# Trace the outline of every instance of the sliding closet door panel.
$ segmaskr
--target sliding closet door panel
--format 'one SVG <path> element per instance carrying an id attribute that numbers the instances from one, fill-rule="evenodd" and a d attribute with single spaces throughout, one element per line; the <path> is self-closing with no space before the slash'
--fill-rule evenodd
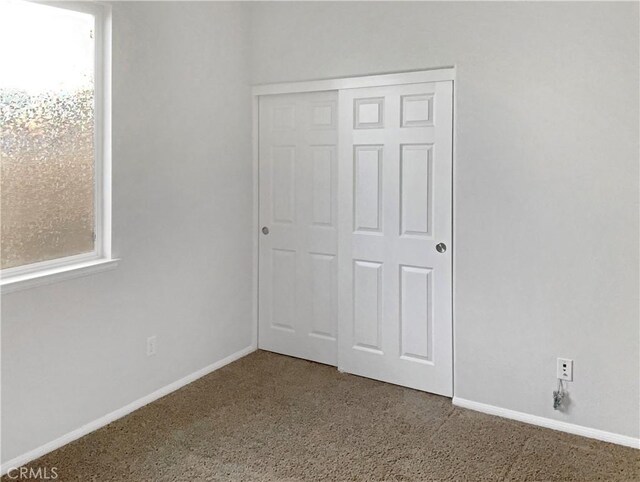
<path id="1" fill-rule="evenodd" d="M 259 348 L 333 365 L 337 365 L 337 196 L 338 164 L 337 125 L 338 121 L 337 92 L 310 93 L 261 97 L 259 107 L 260 224 L 264 231 L 260 233 L 259 264 Z"/>
<path id="2" fill-rule="evenodd" d="M 452 395 L 452 225 L 452 82 L 442 82 L 344 90 L 339 93 L 340 115 L 339 218 L 339 368 L 347 372 L 448 396 Z"/>

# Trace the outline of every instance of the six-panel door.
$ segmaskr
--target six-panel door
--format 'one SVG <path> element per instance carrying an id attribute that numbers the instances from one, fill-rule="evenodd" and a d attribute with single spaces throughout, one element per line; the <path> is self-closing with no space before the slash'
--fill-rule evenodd
<path id="1" fill-rule="evenodd" d="M 347 372 L 448 396 L 452 395 L 452 267 L 451 263 L 452 157 L 452 81 L 286 95 L 260 97 L 260 223 L 268 234 L 260 234 L 259 289 L 259 347 L 264 349 L 334 365 Z"/>
<path id="2" fill-rule="evenodd" d="M 339 94 L 340 119 L 339 210 L 339 368 L 346 372 L 448 396 L 452 395 L 452 294 L 451 290 L 452 128 L 452 82 L 443 82 L 342 90 Z"/>
<path id="3" fill-rule="evenodd" d="M 337 365 L 337 92 L 315 92 L 311 93 L 261 97 L 259 106 L 260 134 L 259 140 L 260 170 L 260 222 L 265 231 L 260 233 L 259 266 L 259 348 L 333 365 Z"/>

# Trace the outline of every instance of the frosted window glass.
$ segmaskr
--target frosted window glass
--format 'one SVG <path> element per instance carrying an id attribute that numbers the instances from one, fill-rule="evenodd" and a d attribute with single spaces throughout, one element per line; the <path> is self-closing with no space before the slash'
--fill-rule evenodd
<path id="1" fill-rule="evenodd" d="M 94 251 L 94 19 L 91 15 L 54 7 L 13 0 L 0 2 L 0 175 L 1 269 Z"/>

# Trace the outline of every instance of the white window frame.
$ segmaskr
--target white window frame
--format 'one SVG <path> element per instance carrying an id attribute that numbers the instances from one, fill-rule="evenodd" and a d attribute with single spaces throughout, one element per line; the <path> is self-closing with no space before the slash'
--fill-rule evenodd
<path id="1" fill-rule="evenodd" d="M 38 3 L 52 7 L 66 9 L 93 15 L 95 19 L 94 39 L 95 43 L 94 124 L 94 228 L 95 238 L 93 251 L 85 253 L 0 270 L 0 285 L 2 294 L 39 285 L 76 277 L 113 268 L 117 265 L 118 260 L 112 257 L 111 244 L 111 6 L 98 2 L 72 2 L 38 1 Z"/>

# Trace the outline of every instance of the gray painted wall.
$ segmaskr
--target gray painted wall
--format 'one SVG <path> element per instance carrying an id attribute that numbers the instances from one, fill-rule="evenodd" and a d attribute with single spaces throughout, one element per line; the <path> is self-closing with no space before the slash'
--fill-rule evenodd
<path id="1" fill-rule="evenodd" d="M 638 69 L 638 3 L 484 3 L 480 2 L 320 3 L 258 3 L 252 9 L 252 52 L 253 82 L 258 83 L 358 75 L 453 65 L 457 66 L 455 125 L 455 395 L 466 399 L 635 437 L 639 432 L 638 179 Z M 569 385 L 572 404 L 565 414 L 552 410 L 552 392 L 556 386 L 556 357 L 574 358 L 574 382 Z"/>
<path id="2" fill-rule="evenodd" d="M 248 54 L 248 8 L 241 4 L 198 3 L 190 4 L 117 2 L 113 7 L 113 254 L 123 260 L 115 270 L 10 294 L 2 299 L 2 456 L 4 462 L 35 448 L 250 345 L 251 341 L 252 215 L 251 113 Z M 154 333 L 158 338 L 158 354 L 146 358 L 146 338 Z"/>

